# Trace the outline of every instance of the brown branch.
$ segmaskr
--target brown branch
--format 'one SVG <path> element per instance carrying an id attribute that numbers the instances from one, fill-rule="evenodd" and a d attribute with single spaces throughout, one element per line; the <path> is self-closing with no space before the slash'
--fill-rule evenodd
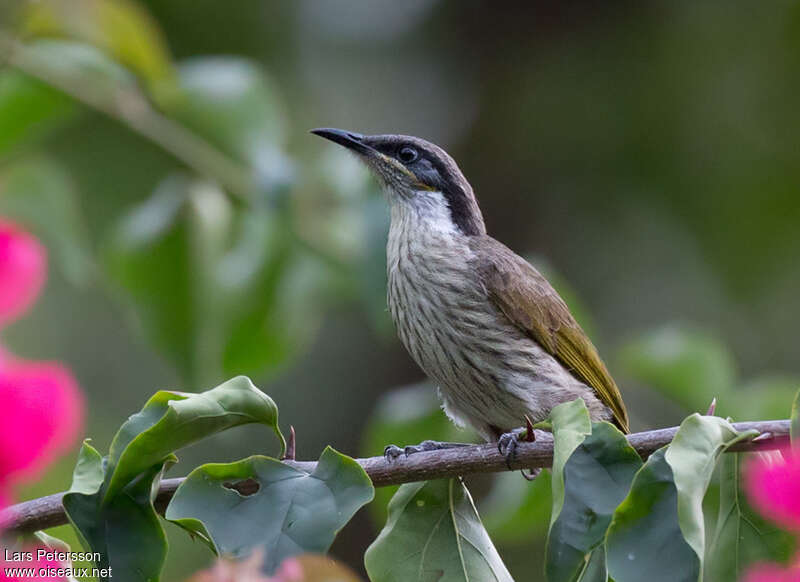
<path id="1" fill-rule="evenodd" d="M 437 451 L 423 452 L 389 462 L 382 457 L 357 459 L 376 487 L 434 479 L 509 470 L 504 457 L 493 443 Z M 13 533 L 27 533 L 68 523 L 61 502 L 63 492 L 11 506 L 0 512 L 0 523 Z M 742 452 L 777 449 L 784 445 L 789 438 L 790 420 L 744 422 L 732 424 L 740 432 L 755 430 L 759 432 L 758 440 L 743 441 L 732 447 L 732 451 Z M 551 435 L 539 432 L 536 442 L 520 441 L 516 453 L 516 460 L 511 463 L 512 469 L 548 467 L 552 464 L 553 440 Z M 670 443 L 679 428 L 672 427 L 628 435 L 629 442 L 645 459 L 656 450 Z M 156 509 L 162 514 L 183 478 L 162 479 L 155 503 Z M 313 471 L 317 463 L 285 460 L 286 464 L 308 472 Z M 241 492 L 245 494 L 256 491 L 248 491 L 246 482 Z"/>

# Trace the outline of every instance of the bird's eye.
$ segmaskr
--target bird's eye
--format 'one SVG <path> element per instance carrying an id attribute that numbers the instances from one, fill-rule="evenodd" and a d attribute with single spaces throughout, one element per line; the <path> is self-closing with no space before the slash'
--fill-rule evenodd
<path id="1" fill-rule="evenodd" d="M 417 150 L 411 147 L 406 146 L 401 148 L 398 153 L 399 160 L 405 164 L 408 164 L 414 162 L 420 156 Z"/>

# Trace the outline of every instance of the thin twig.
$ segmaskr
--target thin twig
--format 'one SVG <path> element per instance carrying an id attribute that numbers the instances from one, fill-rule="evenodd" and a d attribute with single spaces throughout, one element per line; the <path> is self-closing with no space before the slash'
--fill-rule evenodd
<path id="1" fill-rule="evenodd" d="M 389 462 L 383 456 L 357 459 L 376 487 L 434 479 L 508 470 L 505 457 L 499 453 L 495 444 L 479 445 L 418 453 Z M 63 492 L 11 506 L 0 512 L 0 525 L 16 533 L 30 532 L 65 524 L 67 520 L 61 502 Z M 741 452 L 781 448 L 789 439 L 790 420 L 733 423 L 736 430 L 742 432 L 753 430 L 759 431 L 760 438 L 738 443 L 729 450 Z M 552 462 L 553 440 L 551 435 L 544 433 L 534 442 L 519 441 L 515 458 L 510 464 L 511 469 L 550 467 Z M 628 435 L 630 443 L 644 459 L 663 446 L 669 444 L 679 427 L 672 427 Z M 156 509 L 162 513 L 179 485 L 184 481 L 183 477 L 162 480 L 155 503 Z M 312 473 L 317 462 L 287 461 L 287 465 Z"/>
<path id="2" fill-rule="evenodd" d="M 286 461 L 295 461 L 296 457 L 296 433 L 295 429 L 293 425 L 291 425 L 288 439 L 286 449 L 284 454 L 281 458 L 281 460 Z"/>

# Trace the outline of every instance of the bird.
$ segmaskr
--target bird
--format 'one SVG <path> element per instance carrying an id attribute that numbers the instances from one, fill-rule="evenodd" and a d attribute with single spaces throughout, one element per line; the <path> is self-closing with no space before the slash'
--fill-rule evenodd
<path id="1" fill-rule="evenodd" d="M 611 421 L 624 433 L 630 432 L 628 416 L 620 391 L 595 348 L 555 289 L 537 269 L 502 243 L 489 236 L 473 189 L 452 157 L 439 146 L 417 137 L 391 134 L 369 135 L 333 128 L 318 128 L 310 131 L 353 152 L 368 167 L 382 185 L 390 205 L 391 220 L 387 244 L 387 303 L 400 340 L 415 362 L 435 384 L 444 412 L 457 426 L 473 428 L 486 442 L 495 442 L 510 464 L 526 423 L 542 423 L 557 404 L 582 398 L 593 421 Z M 386 458 L 459 445 L 426 440 L 418 446 L 386 446 Z"/>

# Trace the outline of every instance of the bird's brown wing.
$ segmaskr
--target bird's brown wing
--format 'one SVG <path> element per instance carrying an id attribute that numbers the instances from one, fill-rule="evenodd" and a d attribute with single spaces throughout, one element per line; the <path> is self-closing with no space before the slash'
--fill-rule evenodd
<path id="1" fill-rule="evenodd" d="M 629 432 L 627 412 L 619 390 L 593 345 L 574 318 L 565 303 L 544 277 L 530 264 L 497 241 L 487 236 L 475 237 L 471 245 L 475 254 L 478 272 L 490 298 L 504 315 L 562 363 L 575 377 L 595 390 L 600 400 L 611 409 L 616 423 L 625 433 Z"/>

